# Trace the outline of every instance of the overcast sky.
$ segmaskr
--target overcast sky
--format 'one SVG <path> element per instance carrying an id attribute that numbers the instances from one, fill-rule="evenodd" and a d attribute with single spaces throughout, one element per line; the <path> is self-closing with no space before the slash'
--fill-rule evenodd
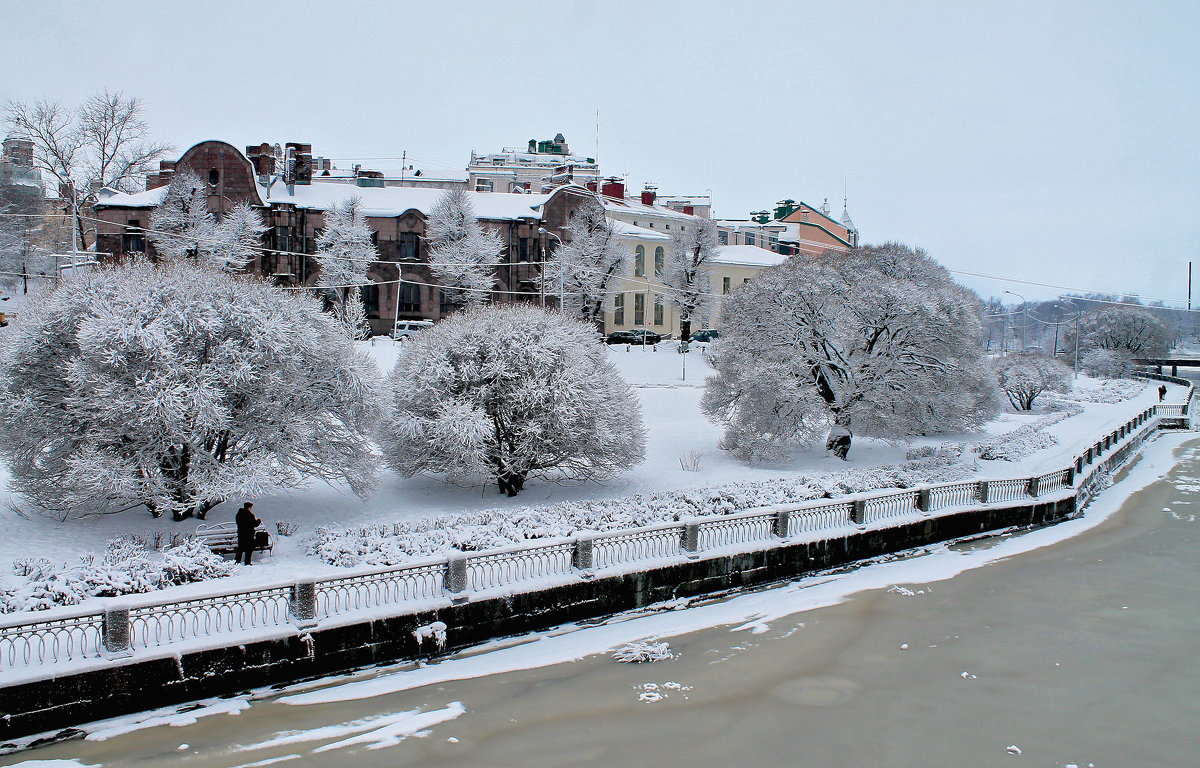
<path id="1" fill-rule="evenodd" d="M 706 2 L 303 2 L 39 2 L 0 0 L 0 101 L 46 98 L 75 102 L 104 87 L 141 98 L 157 136 L 182 150 L 203 139 L 234 143 L 311 142 L 314 154 L 383 169 L 403 151 L 432 167 L 465 168 L 472 149 L 484 153 L 563 133 L 575 152 L 597 154 L 605 174 L 627 175 L 634 192 L 651 181 L 665 194 L 713 194 L 717 216 L 738 219 L 787 197 L 818 205 L 827 197 L 837 218 L 847 186 L 850 212 L 866 243 L 898 240 L 924 248 L 951 269 L 1083 289 L 1186 301 L 1188 260 L 1195 259 L 1200 279 L 1200 39 L 1200 3 L 1191 2 Z M 985 297 L 1010 290 L 1033 299 L 1057 295 L 1058 289 L 958 275 Z"/>

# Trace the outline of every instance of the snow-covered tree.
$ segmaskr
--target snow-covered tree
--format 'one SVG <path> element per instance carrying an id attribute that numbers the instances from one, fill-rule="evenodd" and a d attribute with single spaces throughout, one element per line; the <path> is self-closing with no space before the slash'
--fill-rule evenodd
<path id="1" fill-rule="evenodd" d="M 0 288 L 12 291 L 28 292 L 31 276 L 46 276 L 53 277 L 56 265 L 53 255 L 44 245 L 44 235 L 40 210 L 28 196 L 15 195 L 10 198 L 4 194 L 6 190 L 0 188 Z"/>
<path id="2" fill-rule="evenodd" d="M 361 198 L 353 197 L 340 204 L 335 204 L 325 215 L 325 225 L 317 240 L 318 249 L 315 257 L 321 267 L 316 285 L 325 295 L 327 304 L 352 338 L 359 336 L 365 318 L 361 298 L 361 287 L 371 283 L 367 271 L 371 264 L 379 259 L 379 253 L 372 240 L 372 232 L 361 210 Z"/>
<path id="3" fill-rule="evenodd" d="M 170 512 L 176 519 L 203 514 L 223 500 L 263 495 L 313 479 L 347 482 L 357 494 L 369 490 L 377 465 L 367 437 L 375 432 L 386 402 L 373 365 L 310 299 L 279 291 L 256 279 L 234 275 L 186 260 L 155 265 L 141 261 L 66 277 L 53 291 L 27 303 L 0 353 L 0 452 L 11 471 L 13 488 L 41 507 L 63 515 L 109 512 L 144 504 L 155 516 Z"/>
<path id="4" fill-rule="evenodd" d="M 174 176 L 161 201 L 152 214 L 148 238 L 162 261 L 189 259 L 228 271 L 241 271 L 257 256 L 262 247 L 262 236 L 267 230 L 259 213 L 246 203 L 237 204 L 220 222 L 208 209 L 209 187 L 192 171 L 182 171 Z"/>
<path id="5" fill-rule="evenodd" d="M 1079 347 L 1082 354 L 1086 350 L 1097 348 L 1123 351 L 1132 356 L 1143 357 L 1160 357 L 1166 355 L 1174 340 L 1174 333 L 1153 311 L 1134 306 L 1111 305 L 1083 314 L 1079 322 Z M 1071 350 L 1074 346 L 1074 329 L 1069 331 L 1066 347 Z"/>
<path id="6" fill-rule="evenodd" d="M 209 261 L 218 267 L 228 271 L 243 271 L 259 254 L 262 247 L 262 236 L 268 229 L 259 213 L 246 203 L 239 203 L 226 215 L 216 227 L 214 244 L 209 253 Z"/>
<path id="7" fill-rule="evenodd" d="M 183 259 L 206 260 L 216 242 L 216 219 L 207 207 L 208 186 L 192 171 L 182 171 L 174 175 L 160 203 L 151 214 L 150 227 L 147 236 L 161 260 L 167 261 Z"/>
<path id="8" fill-rule="evenodd" d="M 1133 366 L 1130 353 L 1124 350 L 1106 349 L 1098 347 L 1080 354 L 1079 367 L 1090 375 L 1101 378 L 1117 379 L 1127 376 Z"/>
<path id="9" fill-rule="evenodd" d="M 389 379 L 394 408 L 381 438 L 388 462 L 399 474 L 444 473 L 451 478 L 492 477 L 503 494 L 517 495 L 530 477 L 577 480 L 609 477 L 642 461 L 645 441 L 639 402 L 608 358 L 606 350 L 594 340 L 594 327 L 561 314 L 526 305 L 500 305 L 468 309 L 409 339 Z"/>
<path id="10" fill-rule="evenodd" d="M 431 272 L 443 287 L 450 302 L 476 307 L 486 303 L 495 284 L 496 264 L 503 251 L 503 241 L 499 234 L 484 227 L 477 219 L 466 190 L 455 189 L 448 191 L 437 200 L 426 222 L 425 234 Z"/>
<path id="11" fill-rule="evenodd" d="M 144 179 L 155 161 L 171 148 L 167 145 L 150 139 L 150 127 L 144 118 L 141 100 L 105 90 L 91 95 L 74 108 L 59 101 L 38 100 L 32 103 L 11 101 L 5 107 L 5 120 L 12 135 L 30 139 L 34 148 L 34 167 L 52 182 L 52 188 L 64 191 L 68 202 L 74 196 L 86 210 L 88 191 L 102 187 L 108 187 L 128 192 L 140 191 L 144 186 Z M 81 249 L 88 250 L 88 229 L 85 216 L 78 219 L 78 236 Z"/>
<path id="12" fill-rule="evenodd" d="M 980 352 L 981 306 L 977 296 L 954 283 L 947 271 L 922 252 L 893 242 L 815 258 L 795 257 L 764 271 L 728 299 L 723 311 L 722 336 L 714 351 L 718 374 L 708 379 L 702 405 L 706 415 L 727 427 L 722 445 L 744 459 L 755 461 L 781 460 L 798 445 L 815 443 L 828 430 L 826 446 L 843 459 L 850 446 L 852 432 L 888 439 L 977 428 L 995 413 L 998 404 L 994 379 Z"/>
<path id="13" fill-rule="evenodd" d="M 603 209 L 598 207 L 580 209 L 571 217 L 563 243 L 552 255 L 545 266 L 543 288 L 547 295 L 562 296 L 565 304 L 564 310 L 593 324 L 597 324 L 602 320 L 605 303 L 615 292 L 614 283 L 623 273 L 629 261 L 628 248 L 621 240 L 613 225 L 606 219 Z"/>
<path id="14" fill-rule="evenodd" d="M 674 237 L 661 279 L 667 290 L 667 299 L 678 308 L 680 319 L 681 339 L 687 341 L 690 337 L 693 317 L 704 314 L 712 304 L 712 290 L 710 276 L 711 265 L 716 256 L 718 243 L 716 227 L 709 219 L 697 218 L 695 225 L 690 225 Z"/>
<path id="15" fill-rule="evenodd" d="M 1014 409 L 1027 411 L 1031 410 L 1037 397 L 1046 391 L 1067 392 L 1072 389 L 1071 370 L 1050 355 L 1039 353 L 1012 354 L 995 360 L 993 364 L 999 386 L 1008 398 Z"/>

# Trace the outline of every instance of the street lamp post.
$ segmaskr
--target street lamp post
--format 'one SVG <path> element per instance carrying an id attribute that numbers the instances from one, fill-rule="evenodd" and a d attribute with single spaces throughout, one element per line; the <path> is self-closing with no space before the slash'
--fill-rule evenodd
<path id="1" fill-rule="evenodd" d="M 560 252 L 559 263 L 559 310 L 561 314 L 564 310 L 564 295 L 565 273 Z M 563 242 L 559 236 L 541 226 L 537 231 L 542 235 L 547 235 L 553 238 L 559 242 L 560 251 L 563 247 Z M 549 258 L 544 257 L 542 266 L 543 282 L 544 284 L 545 268 Z"/>
<path id="2" fill-rule="evenodd" d="M 1003 293 L 1016 296 L 1022 300 L 1023 315 L 1022 336 L 1022 342 L 1021 349 L 1022 353 L 1026 352 L 1026 337 L 1028 317 L 1028 303 L 1023 295 L 1007 290 Z"/>
<path id="3" fill-rule="evenodd" d="M 1072 305 L 1076 309 L 1075 326 L 1075 342 L 1074 369 L 1073 378 L 1077 380 L 1078 376 L 1079 352 L 1079 321 L 1082 310 L 1071 298 L 1065 298 L 1064 301 Z"/>

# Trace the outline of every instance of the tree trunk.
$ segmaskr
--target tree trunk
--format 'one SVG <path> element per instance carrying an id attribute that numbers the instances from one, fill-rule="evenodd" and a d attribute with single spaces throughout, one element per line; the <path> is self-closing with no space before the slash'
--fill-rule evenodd
<path id="1" fill-rule="evenodd" d="M 852 434 L 848 428 L 836 420 L 835 423 L 831 428 L 826 443 L 826 449 L 831 452 L 839 459 L 846 460 L 852 441 Z"/>
<path id="2" fill-rule="evenodd" d="M 497 472 L 496 479 L 500 492 L 505 494 L 511 497 L 515 497 L 522 490 L 526 477 L 525 473 L 507 470 Z"/>

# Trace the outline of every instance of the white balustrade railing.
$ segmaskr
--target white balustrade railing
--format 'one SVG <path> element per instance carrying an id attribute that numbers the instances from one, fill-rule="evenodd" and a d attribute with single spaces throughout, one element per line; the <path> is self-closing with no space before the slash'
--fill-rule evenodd
<path id="1" fill-rule="evenodd" d="M 552 577 L 589 576 L 597 569 L 626 568 L 648 560 L 697 556 L 702 551 L 757 543 L 770 547 L 783 539 L 852 532 L 856 526 L 884 523 L 914 515 L 953 511 L 978 506 L 982 498 L 989 504 L 1019 502 L 1074 490 L 1078 509 L 1097 492 L 1099 475 L 1110 470 L 1156 429 L 1161 419 L 1177 420 L 1188 416 L 1186 404 L 1158 404 L 1138 414 L 1087 448 L 1070 467 L 1033 477 L 960 482 L 860 495 L 852 499 L 823 500 L 627 530 L 537 542 L 338 577 L 178 601 L 26 621 L 11 616 L 0 622 L 0 670 L 99 658 L 106 650 L 134 653 L 187 640 L 272 627 L 310 626 L 321 620 L 367 610 L 451 598 L 461 590 L 474 593 Z M 460 570 L 459 585 L 449 588 L 455 566 Z"/>

